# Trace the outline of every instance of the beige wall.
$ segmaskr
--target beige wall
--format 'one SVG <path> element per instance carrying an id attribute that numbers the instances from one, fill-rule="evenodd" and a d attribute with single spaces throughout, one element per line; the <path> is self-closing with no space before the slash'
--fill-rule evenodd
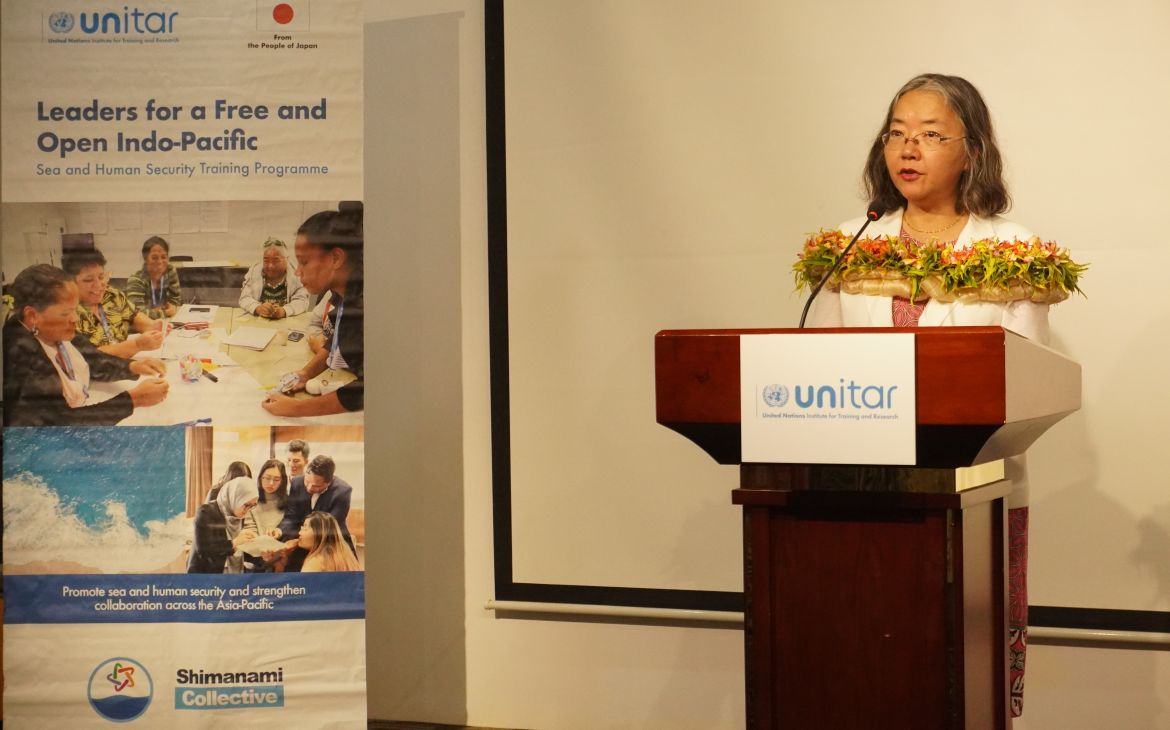
<path id="1" fill-rule="evenodd" d="M 800 310 L 785 271 L 803 234 L 852 215 L 860 206 L 855 180 L 863 148 L 891 92 L 906 78 L 925 69 L 965 74 L 983 89 L 995 113 L 1016 199 L 1015 218 L 1094 264 L 1085 282 L 1091 298 L 1063 303 L 1053 314 L 1054 345 L 1085 364 L 1085 410 L 1050 433 L 1030 454 L 1034 481 L 1032 603 L 1170 611 L 1170 505 L 1156 460 L 1168 398 L 1159 373 L 1167 307 L 1132 262 L 1165 251 L 1154 214 L 1168 196 L 1168 146 L 1158 144 L 1170 103 L 1148 80 L 1170 68 L 1170 7 L 1133 1 L 1083 9 L 994 1 L 955 15 L 935 4 L 799 6 L 774 3 L 705 4 L 509 1 L 507 11 L 543 41 L 533 48 L 509 44 L 508 55 L 548 98 L 516 88 L 539 136 L 509 152 L 511 240 L 563 244 L 555 253 L 533 245 L 526 256 L 533 267 L 557 265 L 554 296 L 542 296 L 539 275 L 512 295 L 548 303 L 550 319 L 586 312 L 607 313 L 635 349 L 655 327 L 786 325 Z M 458 269 L 458 288 L 430 291 L 437 315 L 389 338 L 376 367 L 402 388 L 399 376 L 423 374 L 431 401 L 381 401 L 370 409 L 368 479 L 381 468 L 388 474 L 385 502 L 368 501 L 393 528 L 380 546 L 371 534 L 369 703 L 373 717 L 557 730 L 612 728 L 741 728 L 742 636 L 734 630 L 636 624 L 499 618 L 482 608 L 493 597 L 483 119 L 482 10 L 479 2 L 385 2 L 367 4 L 368 24 L 459 11 L 459 231 L 424 239 L 400 236 L 403 219 L 385 220 L 386 266 L 406 269 L 396 281 Z M 574 558 L 566 561 L 531 524 L 519 545 L 522 570 L 545 581 L 568 575 L 618 576 L 633 583 L 722 588 L 737 580 L 735 515 L 726 498 L 727 477 L 663 433 L 651 432 L 654 447 L 686 463 L 691 482 L 672 482 L 673 522 L 637 520 L 641 530 L 569 530 Z M 1150 728 L 1170 725 L 1170 653 L 1036 645 L 1030 655 L 1027 716 L 1016 728 Z M 528 444 L 515 451 L 520 475 L 544 486 L 543 468 L 563 451 Z M 652 421 L 646 398 L 615 374 L 607 383 L 631 405 L 624 422 Z M 400 143 L 367 124 L 368 172 Z M 457 351 L 463 367 L 456 396 L 433 372 Z M 639 294 L 624 277 L 630 273 L 661 277 Z M 534 490 L 524 505 L 537 525 L 545 496 Z M 600 534 L 608 543 L 602 560 L 582 546 Z M 541 343 L 513 340 L 513 354 L 538 353 Z M 367 85 L 397 71 L 367 66 Z M 541 162 L 556 162 L 536 181 L 523 176 Z M 571 297 L 604 306 L 560 310 Z M 601 46 L 558 36 L 574 28 Z M 369 175 L 371 211 L 384 193 Z M 600 399 L 607 381 L 582 380 Z M 664 291 L 664 281 L 683 281 L 683 292 Z M 399 208 L 406 221 L 431 214 Z M 580 458 L 581 469 L 597 469 L 599 459 Z M 610 444 L 579 433 L 588 448 Z M 451 307 L 460 333 L 452 350 Z M 462 511 L 462 533 L 447 517 Z M 518 325 L 537 332 L 538 316 Z"/>

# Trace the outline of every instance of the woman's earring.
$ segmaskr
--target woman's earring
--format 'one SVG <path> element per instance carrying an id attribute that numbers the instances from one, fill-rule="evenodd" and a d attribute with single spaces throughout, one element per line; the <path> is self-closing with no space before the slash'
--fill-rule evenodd
<path id="1" fill-rule="evenodd" d="M 31 332 L 34 337 L 39 335 L 39 327 L 38 327 L 34 325 L 31 331 Z"/>

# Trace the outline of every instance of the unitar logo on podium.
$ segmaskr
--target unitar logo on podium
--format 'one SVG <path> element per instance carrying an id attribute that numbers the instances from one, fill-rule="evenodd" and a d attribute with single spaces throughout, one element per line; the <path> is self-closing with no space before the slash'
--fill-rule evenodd
<path id="1" fill-rule="evenodd" d="M 851 378 L 847 384 L 844 378 L 840 378 L 837 385 L 795 385 L 792 390 L 794 397 L 793 402 L 796 407 L 803 409 L 872 411 L 894 408 L 894 395 L 899 385 L 861 385 Z M 790 400 L 790 391 L 788 386 L 780 384 L 770 384 L 764 386 L 761 391 L 762 398 L 766 405 L 775 408 L 785 406 Z"/>

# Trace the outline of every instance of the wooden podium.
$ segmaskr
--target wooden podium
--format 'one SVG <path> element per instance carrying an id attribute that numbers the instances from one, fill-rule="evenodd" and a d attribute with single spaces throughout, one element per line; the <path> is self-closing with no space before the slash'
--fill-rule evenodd
<path id="1" fill-rule="evenodd" d="M 687 437 L 722 464 L 740 464 L 740 486 L 731 496 L 744 510 L 745 624 L 748 728 L 786 730 L 1006 729 L 1009 725 L 1006 617 L 1006 498 L 1012 487 L 1003 477 L 1003 458 L 1023 453 L 1047 428 L 1080 407 L 1080 365 L 996 326 L 955 328 L 794 330 L 703 330 L 659 332 L 655 340 L 657 421 Z M 901 466 L 742 463 L 740 456 L 740 335 L 785 334 L 812 337 L 846 336 L 852 333 L 914 333 L 916 464 Z M 846 463 L 850 443 L 839 445 Z"/>

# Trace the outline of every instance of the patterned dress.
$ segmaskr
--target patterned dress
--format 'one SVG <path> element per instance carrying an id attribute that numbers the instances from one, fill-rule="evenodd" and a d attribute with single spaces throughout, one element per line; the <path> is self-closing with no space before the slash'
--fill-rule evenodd
<path id="1" fill-rule="evenodd" d="M 90 312 L 88 308 L 79 304 L 77 310 L 78 317 L 77 332 L 85 335 L 94 346 L 99 347 L 125 341 L 129 336 L 131 324 L 139 310 L 122 291 L 110 286 L 103 296 L 98 314 Z M 101 313 L 105 314 L 105 321 L 102 320 Z"/>
<path id="2" fill-rule="evenodd" d="M 928 300 L 914 302 L 904 297 L 892 297 L 892 319 L 894 328 L 917 327 Z M 900 233 L 902 240 L 908 244 L 920 246 L 925 245 L 904 230 Z M 954 245 L 955 241 L 949 241 L 946 245 Z"/>

